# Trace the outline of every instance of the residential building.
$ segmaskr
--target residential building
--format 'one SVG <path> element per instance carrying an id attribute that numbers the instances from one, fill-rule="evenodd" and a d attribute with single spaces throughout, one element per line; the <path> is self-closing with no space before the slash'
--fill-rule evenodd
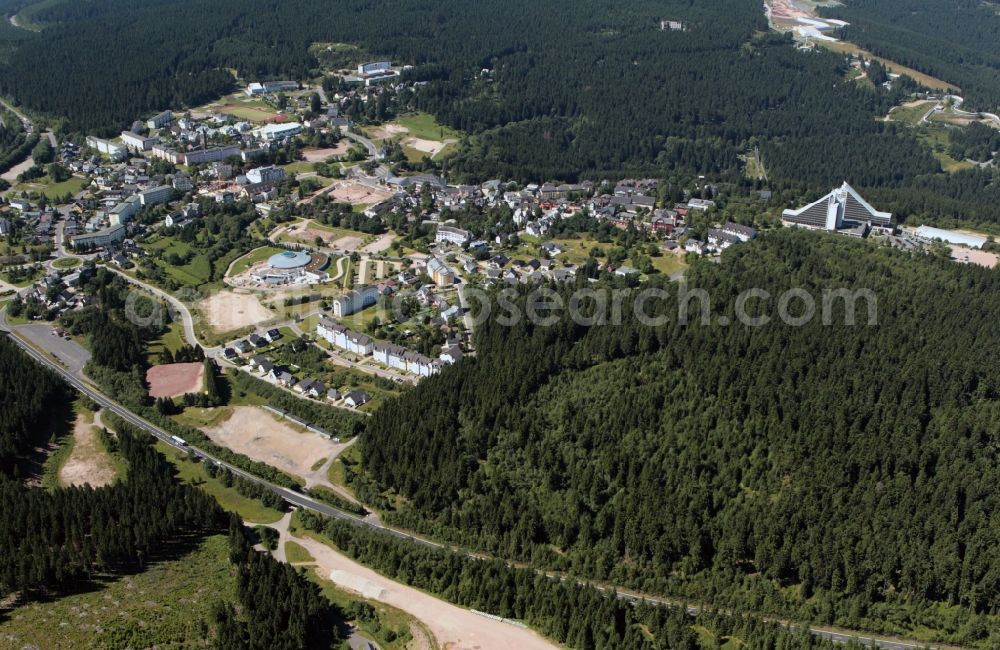
<path id="1" fill-rule="evenodd" d="M 458 245 L 463 244 L 471 239 L 471 234 L 466 230 L 451 226 L 443 225 L 439 225 L 435 237 L 435 241 L 452 243 Z"/>
<path id="2" fill-rule="evenodd" d="M 140 210 L 140 199 L 136 196 L 131 196 L 116 205 L 109 211 L 108 216 L 109 222 L 111 226 L 123 225 L 129 223 L 132 219 Z"/>
<path id="3" fill-rule="evenodd" d="M 356 408 L 370 401 L 370 397 L 364 390 L 356 390 L 347 394 L 344 401 L 349 407 Z"/>
<path id="4" fill-rule="evenodd" d="M 169 109 L 158 114 L 147 121 L 146 126 L 151 130 L 160 129 L 169 125 L 173 118 L 172 113 Z"/>
<path id="5" fill-rule="evenodd" d="M 274 183 L 282 180 L 287 176 L 283 168 L 273 165 L 268 166 L 251 169 L 246 173 L 246 177 L 250 183 L 256 184 L 267 183 Z"/>
<path id="6" fill-rule="evenodd" d="M 148 137 L 140 135 L 130 131 L 123 131 L 121 134 L 121 139 L 126 148 L 135 151 L 146 151 L 152 149 L 153 145 L 157 143 L 158 139 L 154 137 Z"/>
<path id="7" fill-rule="evenodd" d="M 91 233 L 76 236 L 71 241 L 71 246 L 75 249 L 88 249 L 99 248 L 122 241 L 128 232 L 125 225 L 120 224 Z"/>
<path id="8" fill-rule="evenodd" d="M 378 298 L 378 290 L 376 286 L 372 285 L 365 285 L 349 292 L 333 300 L 332 307 L 335 316 L 341 318 L 362 310 L 376 303 Z"/>
<path id="9" fill-rule="evenodd" d="M 721 229 L 724 233 L 735 236 L 742 242 L 747 242 L 755 238 L 758 232 L 754 228 L 732 222 L 727 222 Z"/>
<path id="10" fill-rule="evenodd" d="M 174 189 L 169 185 L 164 185 L 149 189 L 139 194 L 140 203 L 144 206 L 154 205 L 167 202 L 173 197 Z"/>
<path id="11" fill-rule="evenodd" d="M 232 156 L 240 156 L 241 151 L 239 145 L 227 145 L 229 146 L 202 149 L 189 151 L 184 154 L 184 164 L 189 165 L 193 165 L 221 161 Z"/>
<path id="12" fill-rule="evenodd" d="M 437 258 L 430 258 L 427 264 L 427 272 L 436 285 L 440 287 L 452 285 L 455 281 L 455 272 L 443 262 Z"/>
<path id="13" fill-rule="evenodd" d="M 328 341 L 333 346 L 365 356 L 372 354 L 374 347 L 374 342 L 367 336 L 353 331 L 327 317 L 322 317 L 317 326 L 317 335 Z"/>
<path id="14" fill-rule="evenodd" d="M 127 151 L 125 147 L 117 143 L 89 135 L 86 139 L 87 146 L 92 148 L 103 154 L 107 155 L 112 161 L 118 161 L 122 160 L 126 157 Z"/>

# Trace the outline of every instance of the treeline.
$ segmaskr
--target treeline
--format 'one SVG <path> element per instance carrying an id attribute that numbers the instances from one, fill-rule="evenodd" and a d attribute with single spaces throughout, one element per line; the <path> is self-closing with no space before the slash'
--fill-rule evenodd
<path id="1" fill-rule="evenodd" d="M 544 576 L 530 569 L 511 567 L 502 562 L 478 559 L 463 554 L 422 545 L 303 510 L 299 516 L 304 527 L 325 536 L 343 552 L 388 577 L 440 596 L 455 604 L 506 618 L 521 620 L 548 637 L 571 647 L 583 649 L 666 648 L 673 650 L 698 650 L 703 647 L 693 627 L 703 626 L 718 639 L 732 635 L 751 647 L 772 648 L 834 648 L 832 642 L 817 639 L 805 631 L 791 632 L 777 625 L 742 616 L 704 613 L 692 619 L 682 607 L 665 607 L 631 602 L 617 598 L 613 592 L 600 591 L 591 586 Z"/>
<path id="2" fill-rule="evenodd" d="M 5 336 L 0 336 L 0 404 L 5 405 L 0 411 L 0 474 L 17 477 L 19 459 L 42 441 L 40 437 L 46 429 L 45 425 L 53 417 L 58 420 L 60 412 L 66 413 L 65 405 L 71 400 L 71 392 L 56 374 L 41 366 L 29 362 L 19 348 Z"/>
<path id="3" fill-rule="evenodd" d="M 384 489 L 388 503 L 401 495 L 406 503 L 387 520 L 497 555 L 654 592 L 704 599 L 717 604 L 877 630 L 894 630 L 901 613 L 955 643 L 992 647 L 998 609 L 1000 529 L 993 520 L 1000 470 L 990 452 L 1000 430 L 1000 368 L 984 351 L 997 346 L 1000 278 L 997 272 L 814 233 L 778 231 L 726 252 L 721 264 L 699 263 L 689 271 L 691 285 L 710 292 L 710 322 L 696 321 L 682 326 L 675 288 L 647 305 L 647 312 L 669 317 L 656 327 L 639 324 L 626 298 L 621 325 L 581 327 L 564 315 L 551 327 L 533 327 L 525 318 L 508 328 L 491 319 L 476 331 L 476 358 L 463 360 L 375 411 L 360 442 L 365 471 Z M 857 325 L 845 326 L 845 307 L 836 301 L 827 326 L 820 315 L 798 328 L 778 322 L 776 298 L 790 288 L 806 289 L 820 309 L 822 290 L 871 289 L 876 297 L 877 325 L 868 326 L 867 302 L 858 303 Z M 719 315 L 736 324 L 735 298 L 748 287 L 765 288 L 772 297 L 755 305 L 774 320 L 766 327 L 720 326 Z M 935 617 L 937 606 L 957 605 L 953 619 Z"/>

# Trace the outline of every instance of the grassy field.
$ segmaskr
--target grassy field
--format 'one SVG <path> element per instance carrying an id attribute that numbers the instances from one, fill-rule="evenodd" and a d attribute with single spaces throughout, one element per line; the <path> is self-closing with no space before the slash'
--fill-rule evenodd
<path id="1" fill-rule="evenodd" d="M 914 69 L 874 55 L 852 43 L 844 41 L 838 41 L 834 42 L 817 39 L 813 41 L 817 45 L 834 51 L 876 60 L 884 64 L 889 72 L 907 75 L 919 83 L 930 88 L 945 90 L 951 89 L 960 90 L 956 85 L 918 71 Z"/>
<path id="2" fill-rule="evenodd" d="M 81 259 L 73 257 L 62 257 L 53 261 L 53 268 L 66 269 L 74 268 L 81 264 Z"/>
<path id="3" fill-rule="evenodd" d="M 173 648 L 206 646 L 205 633 L 211 620 L 213 605 L 220 601 L 235 601 L 236 581 L 230 570 L 227 536 L 216 535 L 207 538 L 192 549 L 173 549 L 178 555 L 154 560 L 145 572 L 111 581 L 99 582 L 95 589 L 49 602 L 30 603 L 10 611 L 0 624 L 0 636 L 5 647 L 66 648 Z"/>
<path id="4" fill-rule="evenodd" d="M 255 499 L 250 499 L 239 494 L 236 489 L 224 486 L 220 479 L 208 477 L 204 463 L 195 463 L 188 460 L 187 454 L 158 441 L 156 445 L 158 450 L 176 467 L 179 480 L 197 486 L 212 496 L 227 511 L 235 512 L 245 520 L 265 524 L 277 522 L 284 515 L 276 510 L 266 507 Z"/>
<path id="5" fill-rule="evenodd" d="M 84 188 L 86 183 L 84 179 L 75 176 L 61 182 L 54 183 L 47 175 L 29 182 L 16 184 L 12 187 L 11 192 L 18 193 L 23 191 L 32 192 L 36 192 L 45 195 L 48 199 L 53 200 L 68 194 L 76 194 Z"/>
<path id="6" fill-rule="evenodd" d="M 368 324 L 379 315 L 380 311 L 378 307 L 373 305 L 361 311 L 339 319 L 345 326 L 356 331 L 364 333 Z"/>
<path id="7" fill-rule="evenodd" d="M 292 541 L 288 541 L 285 545 L 286 560 L 290 563 L 306 563 L 315 562 L 315 558 L 302 546 Z"/>
<path id="8" fill-rule="evenodd" d="M 949 132 L 950 127 L 940 124 L 930 124 L 919 127 L 915 133 L 920 141 L 929 146 L 934 156 L 940 163 L 945 172 L 952 173 L 973 168 L 973 163 L 955 160 L 948 153 L 950 143 Z"/>
<path id="9" fill-rule="evenodd" d="M 230 277 L 238 275 L 248 269 L 252 265 L 265 260 L 271 256 L 278 253 L 284 252 L 284 249 L 271 246 L 267 246 L 253 250 L 237 259 L 232 265 L 229 272 Z"/>
<path id="10" fill-rule="evenodd" d="M 452 138 L 459 139 L 464 135 L 460 132 L 438 123 L 432 115 L 425 113 L 414 113 L 399 117 L 392 122 L 408 129 L 410 136 L 422 139 L 441 141 Z"/>
<path id="11" fill-rule="evenodd" d="M 658 257 L 649 257 L 654 268 L 664 275 L 669 275 L 687 268 L 687 265 L 683 257 L 669 253 L 664 253 Z"/>
<path id="12" fill-rule="evenodd" d="M 893 108 L 889 114 L 889 118 L 894 122 L 898 122 L 908 124 L 914 126 L 920 123 L 921 120 L 931 109 L 936 102 L 929 102 L 910 106 L 898 106 Z"/>
<path id="13" fill-rule="evenodd" d="M 282 166 L 286 173 L 290 176 L 300 173 L 314 171 L 313 167 L 313 163 L 306 161 L 298 161 L 286 164 Z"/>
<path id="14" fill-rule="evenodd" d="M 158 338 L 148 343 L 146 348 L 147 352 L 147 359 L 153 364 L 157 363 L 159 353 L 166 349 L 170 350 L 172 354 L 186 344 L 183 331 L 183 324 L 179 321 L 175 321 L 169 325 L 167 331 Z"/>

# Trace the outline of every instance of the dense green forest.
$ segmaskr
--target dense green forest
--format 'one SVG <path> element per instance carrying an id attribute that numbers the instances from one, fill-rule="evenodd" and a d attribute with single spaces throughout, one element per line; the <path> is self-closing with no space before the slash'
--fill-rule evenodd
<path id="1" fill-rule="evenodd" d="M 978 0 L 847 0 L 834 6 L 821 9 L 821 14 L 842 19 L 850 23 L 843 31 L 846 38 L 878 55 L 940 78 L 961 88 L 961 93 L 970 103 L 969 110 L 979 109 L 995 113 L 1000 104 L 1000 16 L 997 3 Z"/>
<path id="2" fill-rule="evenodd" d="M 1000 369 L 992 352 L 1000 341 L 1000 276 L 996 272 L 815 233 L 778 231 L 726 252 L 720 264 L 696 264 L 688 280 L 711 293 L 712 324 L 639 326 L 626 302 L 621 326 L 579 327 L 564 317 L 553 327 L 501 326 L 492 319 L 476 332 L 477 355 L 427 380 L 373 414 L 361 443 L 366 472 L 405 503 L 388 520 L 495 554 L 643 589 L 856 627 L 896 631 L 924 625 L 957 642 L 995 646 L 1000 588 L 1000 528 L 996 524 L 1000 406 Z M 858 326 L 842 326 L 840 302 L 831 327 L 817 319 L 799 328 L 776 322 L 761 328 L 719 325 L 715 315 L 734 321 L 734 298 L 747 287 L 762 287 L 775 296 L 761 304 L 774 314 L 776 295 L 792 286 L 807 289 L 820 305 L 820 290 L 870 288 L 877 297 L 877 326 L 868 326 L 862 300 Z M 677 314 L 673 296 L 661 304 L 667 315 Z M 933 612 L 955 606 L 947 621 Z"/>

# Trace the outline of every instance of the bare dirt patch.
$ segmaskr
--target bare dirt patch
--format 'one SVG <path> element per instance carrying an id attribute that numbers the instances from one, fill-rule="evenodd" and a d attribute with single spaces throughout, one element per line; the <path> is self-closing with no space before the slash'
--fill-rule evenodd
<path id="1" fill-rule="evenodd" d="M 351 252 L 356 251 L 363 243 L 363 239 L 359 237 L 349 236 L 341 237 L 331 242 L 331 247 L 338 249 Z"/>
<path id="2" fill-rule="evenodd" d="M 371 598 L 393 606 L 413 616 L 424 624 L 436 638 L 435 646 L 457 650 L 489 649 L 494 650 L 550 650 L 558 647 L 535 632 L 481 616 L 420 591 L 391 580 L 354 561 L 322 543 L 310 538 L 293 538 L 316 559 L 318 574 L 349 590 L 373 594 Z"/>
<path id="3" fill-rule="evenodd" d="M 386 139 L 398 135 L 409 133 L 409 129 L 403 126 L 396 124 L 386 124 L 371 131 L 371 137 L 375 139 Z"/>
<path id="4" fill-rule="evenodd" d="M 391 245 L 394 238 L 393 234 L 385 233 L 387 234 L 380 235 L 377 240 L 363 247 L 361 252 L 366 253 L 380 253 L 390 248 Z"/>
<path id="5" fill-rule="evenodd" d="M 318 434 L 297 428 L 287 421 L 279 419 L 264 409 L 247 406 L 237 406 L 228 420 L 214 427 L 204 429 L 213 441 L 235 451 L 299 477 L 303 477 L 311 473 L 311 468 L 319 459 L 331 456 L 337 449 L 336 445 Z"/>
<path id="6" fill-rule="evenodd" d="M 204 365 L 198 361 L 190 363 L 179 363 L 153 366 L 147 370 L 146 380 L 149 386 L 149 396 L 155 398 L 169 398 L 176 397 L 189 393 L 199 393 L 203 387 Z"/>
<path id="7" fill-rule="evenodd" d="M 1000 259 L 998 255 L 987 251 L 975 250 L 955 245 L 950 245 L 951 253 L 951 257 L 957 261 L 964 263 L 973 264 L 989 268 L 994 268 Z"/>
<path id="8" fill-rule="evenodd" d="M 322 162 L 333 156 L 338 156 L 346 154 L 349 149 L 349 143 L 346 139 L 339 142 L 336 147 L 331 148 L 313 149 L 304 149 L 302 152 L 306 161 L 311 163 L 318 162 Z"/>
<path id="9" fill-rule="evenodd" d="M 276 315 L 272 311 L 263 306 L 256 295 L 248 291 L 232 290 L 223 290 L 200 302 L 199 308 L 203 316 L 215 331 L 221 333 L 258 325 L 271 319 Z"/>
<path id="10" fill-rule="evenodd" d="M 93 487 L 102 487 L 110 484 L 115 480 L 116 471 L 107 453 L 98 439 L 95 429 L 95 423 L 81 413 L 76 420 L 73 433 L 74 445 L 69 457 L 59 471 L 59 482 L 65 486 L 82 486 L 88 484 Z"/>
<path id="11" fill-rule="evenodd" d="M 380 188 L 377 189 L 354 181 L 335 182 L 331 187 L 333 188 L 329 193 L 336 201 L 353 205 L 370 205 L 380 203 L 391 197 L 391 192 Z"/>
<path id="12" fill-rule="evenodd" d="M 404 144 L 422 153 L 426 153 L 433 157 L 440 153 L 446 147 L 448 143 L 438 141 L 415 138 L 409 138 L 404 141 Z"/>

